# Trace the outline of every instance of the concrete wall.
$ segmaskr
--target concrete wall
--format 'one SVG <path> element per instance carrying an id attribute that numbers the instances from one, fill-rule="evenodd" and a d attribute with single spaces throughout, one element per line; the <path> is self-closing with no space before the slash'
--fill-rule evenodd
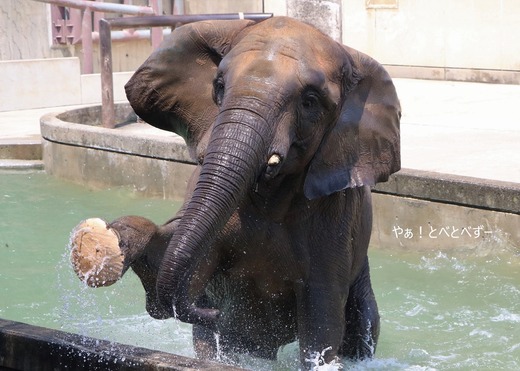
<path id="1" fill-rule="evenodd" d="M 423 72 L 423 77 L 489 81 L 494 81 L 492 74 L 496 72 L 495 81 L 520 83 L 520 44 L 517 39 L 520 32 L 520 2 L 515 0 L 398 0 L 343 0 L 343 42 L 371 55 L 383 64 L 400 66 L 437 67 L 429 71 L 417 69 L 417 73 Z M 402 74 L 407 71 L 402 68 L 392 70 Z M 468 73 L 467 69 L 481 70 L 474 73 Z M 376 6 L 381 4 L 391 5 L 387 7 Z"/>
<path id="2" fill-rule="evenodd" d="M 259 13 L 263 12 L 263 4 L 262 0 L 229 0 L 225 1 L 203 0 L 184 0 L 184 10 L 186 14 L 200 14 L 223 13 L 244 12 Z"/>
<path id="3" fill-rule="evenodd" d="M 43 58 L 51 57 L 50 40 L 50 29 L 48 11 L 48 7 L 44 4 L 29 0 L 0 0 L 0 60 L 32 59 Z"/>
<path id="4" fill-rule="evenodd" d="M 393 76 L 511 83 L 520 83 L 520 43 L 515 39 L 520 32 L 520 2 L 515 0 L 348 0 L 323 1 L 319 0 L 296 1 L 292 0 L 234 0 L 220 1 L 184 0 L 184 13 L 271 12 L 277 15 L 290 15 L 312 22 L 336 39 L 342 39 L 344 43 L 369 54 L 386 65 Z M 0 5 L 0 59 L 7 60 L 75 56 L 81 57 L 81 44 L 71 47 L 51 47 L 51 42 L 48 5 L 30 0 L 1 0 Z M 114 43 L 114 71 L 131 71 L 141 64 L 151 51 L 149 40 Z M 99 73 L 98 53 L 96 48 L 94 70 Z M 323 25 L 327 19 L 332 20 L 328 28 Z M 323 9 L 327 9 L 327 16 L 323 16 Z"/>
<path id="5" fill-rule="evenodd" d="M 342 33 L 341 20 L 342 16 L 341 11 L 341 0 L 324 1 L 320 0 L 310 0 L 306 1 L 292 0 L 287 0 L 287 15 L 304 21 L 315 26 L 317 28 L 338 42 L 342 42 Z"/>
<path id="6" fill-rule="evenodd" d="M 379 248 L 400 249 L 415 251 L 451 251 L 455 250 L 477 256 L 484 256 L 507 252 L 517 252 L 520 247 L 520 232 L 518 228 L 520 221 L 520 215 L 508 212 L 481 209 L 470 205 L 465 206 L 389 194 L 373 193 L 373 203 L 374 221 L 371 239 L 371 244 Z"/>
<path id="7" fill-rule="evenodd" d="M 49 59 L 24 60 L 20 61 L 0 61 L 0 80 L 5 88 L 0 89 L 0 111 L 8 111 L 71 105 L 94 104 L 101 102 L 101 82 L 99 74 L 80 75 L 80 62 L 78 58 L 53 58 Z M 114 73 L 114 100 L 119 101 L 126 101 L 126 96 L 124 90 L 124 84 L 131 78 L 132 72 Z"/>
<path id="8" fill-rule="evenodd" d="M 118 41 L 112 42 L 112 68 L 114 72 L 134 71 L 146 60 L 153 50 L 150 40 L 142 39 L 143 40 L 124 41 L 126 42 Z M 100 73 L 101 64 L 100 61 L 100 48 L 99 43 L 94 43 L 93 48 L 93 73 Z M 79 57 L 82 64 L 81 45 L 77 45 L 75 55 Z"/>

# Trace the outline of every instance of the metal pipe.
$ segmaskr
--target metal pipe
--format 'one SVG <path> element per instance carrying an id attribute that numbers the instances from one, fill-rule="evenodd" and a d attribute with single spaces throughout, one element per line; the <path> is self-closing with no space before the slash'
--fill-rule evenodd
<path id="1" fill-rule="evenodd" d="M 109 13 L 118 13 L 132 15 L 153 15 L 154 13 L 153 9 L 150 7 L 130 5 L 112 3 L 108 3 L 85 0 L 35 0 L 35 1 L 54 4 L 60 6 L 83 9 L 90 9 L 91 11 Z"/>
<path id="2" fill-rule="evenodd" d="M 151 35 L 151 31 L 146 29 L 142 29 L 136 30 L 124 29 L 126 30 L 111 31 L 111 38 L 112 42 L 116 42 L 132 40 L 150 39 Z M 92 34 L 92 42 L 99 42 L 100 38 L 99 32 L 94 31 Z M 162 29 L 163 37 L 169 35 L 171 32 L 171 30 L 166 28 Z"/>
<path id="3" fill-rule="evenodd" d="M 93 48 L 92 37 L 92 13 L 90 9 L 85 9 L 83 13 L 81 35 L 81 42 L 83 57 L 82 70 L 82 74 L 89 74 L 93 73 L 93 61 L 92 52 Z"/>
<path id="4" fill-rule="evenodd" d="M 272 17 L 272 14 L 258 13 L 223 13 L 221 14 L 204 14 L 182 15 L 147 16 L 130 17 L 122 18 L 111 18 L 110 23 L 111 27 L 120 29 L 127 28 L 150 27 L 174 27 L 183 24 L 207 20 L 222 20 L 245 19 L 256 21 L 261 21 L 266 19 Z"/>
<path id="5" fill-rule="evenodd" d="M 163 39 L 163 35 L 161 30 L 158 28 L 152 28 L 151 31 L 151 40 L 152 48 L 155 49 L 159 46 Z M 156 15 L 162 13 L 161 8 L 162 10 L 162 6 L 160 6 L 158 0 L 150 0 L 149 4 L 150 4 Z"/>

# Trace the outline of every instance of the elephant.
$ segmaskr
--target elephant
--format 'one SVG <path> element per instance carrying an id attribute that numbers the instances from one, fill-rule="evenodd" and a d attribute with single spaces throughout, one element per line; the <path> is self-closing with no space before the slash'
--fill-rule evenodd
<path id="1" fill-rule="evenodd" d="M 176 28 L 136 71 L 125 86 L 127 97 L 136 114 L 148 124 L 182 135 L 196 166 L 188 185 L 184 203 L 174 218 L 159 226 L 142 217 L 126 216 L 108 224 L 106 228 L 115 230 L 124 256 L 124 271 L 130 267 L 137 273 L 145 288 L 148 314 L 156 318 L 175 318 L 193 325 L 193 339 L 198 357 L 216 358 L 217 348 L 224 354 L 244 353 L 275 360 L 279 347 L 298 340 L 301 367 L 309 370 L 312 356 L 321 353 L 323 362 L 331 362 L 337 358 L 362 359 L 374 356 L 380 329 L 380 317 L 371 283 L 367 253 L 372 227 L 371 187 L 400 169 L 400 103 L 390 76 L 381 65 L 369 56 L 335 41 L 309 24 L 287 17 L 273 17 L 258 23 L 246 20 L 195 22 Z"/>

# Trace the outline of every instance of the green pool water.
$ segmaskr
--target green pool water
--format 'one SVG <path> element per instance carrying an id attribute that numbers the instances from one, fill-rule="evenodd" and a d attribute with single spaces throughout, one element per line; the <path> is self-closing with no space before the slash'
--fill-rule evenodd
<path id="1" fill-rule="evenodd" d="M 124 343 L 192 356 L 190 327 L 173 320 L 159 321 L 149 317 L 144 308 L 144 291 L 135 275 L 131 271 L 119 282 L 107 288 L 93 289 L 86 287 L 75 277 L 70 265 L 67 247 L 70 231 L 80 221 L 89 217 L 99 217 L 109 220 L 128 214 L 139 214 L 159 223 L 169 218 L 180 205 L 170 200 L 140 198 L 129 190 L 119 189 L 94 191 L 50 177 L 44 173 L 0 172 L 0 317 Z M 480 256 L 439 246 L 439 251 L 419 252 L 387 250 L 373 247 L 370 251 L 372 278 L 382 320 L 381 335 L 376 358 L 370 361 L 344 364 L 343 370 L 520 370 L 520 255 L 513 249 L 506 249 Z M 297 346 L 293 344 L 281 349 L 279 362 L 265 362 L 243 357 L 241 365 L 257 370 L 296 370 Z"/>

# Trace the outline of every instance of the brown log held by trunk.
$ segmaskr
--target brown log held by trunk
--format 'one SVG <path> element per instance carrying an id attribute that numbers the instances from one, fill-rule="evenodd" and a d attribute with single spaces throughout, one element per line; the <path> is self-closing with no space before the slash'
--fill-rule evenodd
<path id="1" fill-rule="evenodd" d="M 71 261 L 75 272 L 80 279 L 82 281 L 91 287 L 110 286 L 123 276 L 123 268 L 124 256 L 119 246 L 119 238 L 117 233 L 113 229 L 109 228 L 103 219 L 96 218 L 91 218 L 80 223 L 72 232 L 70 241 L 71 253 Z"/>
<path id="2" fill-rule="evenodd" d="M 152 240 L 159 235 L 159 228 L 152 222 L 145 218 L 134 216 L 127 216 L 118 219 L 108 224 L 103 220 L 98 218 L 87 219 L 76 226 L 72 232 L 69 244 L 71 251 L 71 261 L 75 272 L 79 279 L 91 287 L 97 287 L 110 286 L 122 277 L 132 263 L 146 251 Z"/>

